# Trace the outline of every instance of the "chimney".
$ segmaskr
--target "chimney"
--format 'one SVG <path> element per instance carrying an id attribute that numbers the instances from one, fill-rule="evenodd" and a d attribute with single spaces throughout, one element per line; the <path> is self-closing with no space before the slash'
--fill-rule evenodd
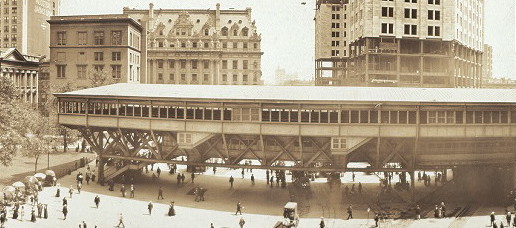
<path id="1" fill-rule="evenodd" d="M 215 27 L 217 28 L 220 24 L 220 3 L 217 3 L 216 6 L 216 14 Z"/>

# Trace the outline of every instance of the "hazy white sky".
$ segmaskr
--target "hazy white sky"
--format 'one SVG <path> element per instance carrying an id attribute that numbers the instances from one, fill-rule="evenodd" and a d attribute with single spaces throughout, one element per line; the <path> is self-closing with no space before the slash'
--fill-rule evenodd
<path id="1" fill-rule="evenodd" d="M 147 9 L 150 2 L 154 2 L 155 8 L 204 9 L 214 9 L 217 2 L 221 2 L 221 9 L 233 8 L 238 9 L 252 8 L 252 17 L 256 22 L 258 32 L 262 34 L 262 50 L 264 54 L 262 58 L 262 64 L 263 78 L 267 84 L 274 81 L 275 69 L 279 67 L 286 69 L 287 73 L 297 73 L 301 79 L 312 79 L 314 74 L 314 28 L 315 0 L 107 0 L 61 0 L 61 15 L 98 14 L 106 14 L 121 13 L 124 6 L 141 9 Z M 498 77 L 510 77 L 516 79 L 515 10 L 515 0 L 486 0 L 485 19 L 485 42 L 493 46 L 494 57 L 493 76 Z M 300 4 L 306 1 L 305 5 Z"/>

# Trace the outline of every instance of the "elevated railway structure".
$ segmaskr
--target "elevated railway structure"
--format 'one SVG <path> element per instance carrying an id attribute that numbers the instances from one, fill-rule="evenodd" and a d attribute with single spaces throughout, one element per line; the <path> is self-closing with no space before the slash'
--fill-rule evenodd
<path id="1" fill-rule="evenodd" d="M 414 182 L 414 171 L 424 169 L 453 168 L 467 176 L 476 175 L 484 171 L 471 171 L 479 167 L 512 170 L 507 185 L 514 183 L 514 167 L 516 152 L 516 90 L 502 89 L 397 88 L 338 87 L 222 86 L 135 84 L 115 84 L 106 86 L 65 93 L 55 94 L 58 99 L 58 121 L 62 125 L 79 130 L 100 157 L 99 178 L 110 179 L 130 169 L 139 169 L 148 164 L 157 162 L 202 166 L 245 167 L 243 160 L 252 159 L 260 162 L 253 168 L 263 168 L 308 171 L 407 171 Z M 117 170 L 104 170 L 104 165 L 107 160 L 118 162 Z M 347 167 L 350 162 L 367 162 L 369 166 L 363 169 Z M 213 158 L 219 158 L 224 162 L 212 163 Z M 149 152 L 147 156 L 142 156 L 142 151 Z"/>

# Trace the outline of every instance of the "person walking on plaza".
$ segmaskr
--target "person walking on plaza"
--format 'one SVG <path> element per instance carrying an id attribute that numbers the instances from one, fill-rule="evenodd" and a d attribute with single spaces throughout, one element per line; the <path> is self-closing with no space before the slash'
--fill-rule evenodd
<path id="1" fill-rule="evenodd" d="M 98 195 L 96 195 L 94 199 L 94 203 L 95 203 L 97 209 L 98 209 L 100 201 L 100 199 Z"/>
<path id="2" fill-rule="evenodd" d="M 375 227 L 378 227 L 379 225 L 379 215 L 380 214 L 376 213 L 374 219 L 375 223 Z"/>
<path id="3" fill-rule="evenodd" d="M 126 191 L 125 186 L 123 183 L 121 186 L 121 190 L 120 190 L 122 194 L 123 197 L 127 196 L 126 195 Z"/>
<path id="4" fill-rule="evenodd" d="M 441 214 L 444 219 L 446 216 L 446 208 L 444 202 L 442 202 L 441 205 Z"/>
<path id="5" fill-rule="evenodd" d="M 240 201 L 239 200 L 236 206 L 237 208 L 236 207 L 236 211 L 235 215 L 237 215 L 239 212 L 241 216 L 242 214 L 242 208 L 243 208 Z"/>
<path id="6" fill-rule="evenodd" d="M 509 211 L 507 211 L 506 216 L 507 226 L 510 227 L 511 219 L 511 212 Z"/>
<path id="7" fill-rule="evenodd" d="M 419 205 L 417 205 L 415 210 L 416 216 L 416 220 L 419 220 L 421 215 L 419 214 L 421 214 L 421 210 Z"/>
<path id="8" fill-rule="evenodd" d="M 241 217 L 239 221 L 240 228 L 243 228 L 245 224 L 245 221 L 243 217 Z"/>
<path id="9" fill-rule="evenodd" d="M 325 218 L 321 217 L 321 220 L 319 224 L 320 228 L 325 228 L 325 224 L 324 219 Z"/>
<path id="10" fill-rule="evenodd" d="M 181 179 L 181 173 L 177 173 L 177 184 L 178 186 L 181 182 L 182 177 Z"/>
<path id="11" fill-rule="evenodd" d="M 163 195 L 163 191 L 161 187 L 161 185 L 158 190 L 158 200 L 159 200 L 161 196 L 161 199 L 164 199 Z"/>
<path id="12" fill-rule="evenodd" d="M 69 192 L 69 198 L 72 198 L 73 191 L 73 187 L 74 186 L 70 185 Z"/>
<path id="13" fill-rule="evenodd" d="M 121 227 L 119 226 L 123 225 L 121 226 L 125 228 L 125 225 L 123 221 L 123 217 L 122 213 L 120 213 L 119 218 L 119 222 L 117 226 L 117 227 Z"/>
<path id="14" fill-rule="evenodd" d="M 172 201 L 169 206 L 169 208 L 168 215 L 170 216 L 174 216 L 176 215 L 174 205 L 174 203 L 176 202 Z"/>
<path id="15" fill-rule="evenodd" d="M 149 215 L 151 215 L 153 207 L 152 201 L 151 200 L 148 204 L 148 207 Z"/>
<path id="16" fill-rule="evenodd" d="M 44 216 L 43 214 L 44 219 L 47 219 L 48 217 L 48 207 L 47 209 L 48 205 L 46 204 L 45 203 L 44 210 Z"/>
<path id="17" fill-rule="evenodd" d="M 36 216 L 34 207 L 32 207 L 31 212 L 31 222 L 36 222 Z"/>
<path id="18" fill-rule="evenodd" d="M 352 211 L 352 205 L 351 205 L 347 208 L 347 212 L 348 216 L 347 218 L 349 221 L 350 217 L 352 219 L 353 218 Z"/>
<path id="19" fill-rule="evenodd" d="M 185 180 L 186 179 L 184 173 L 182 173 L 181 176 L 181 181 L 183 185 Z"/>
<path id="20" fill-rule="evenodd" d="M 130 189 L 130 198 L 134 198 L 134 190 L 135 192 L 134 184 L 131 184 Z"/>
<path id="21" fill-rule="evenodd" d="M 490 224 L 492 227 L 495 223 L 495 212 L 493 211 L 490 215 Z"/>
<path id="22" fill-rule="evenodd" d="M 191 177 L 191 183 L 194 183 L 195 175 L 195 174 L 192 170 Z"/>
<path id="23" fill-rule="evenodd" d="M 87 183 L 87 185 L 89 185 L 90 179 L 90 173 L 88 172 L 87 171 L 85 179 Z"/>
<path id="24" fill-rule="evenodd" d="M 241 175 L 242 175 L 242 179 L 244 179 L 244 168 L 242 168 Z"/>
<path id="25" fill-rule="evenodd" d="M 43 206 L 43 204 L 39 203 L 37 206 L 38 217 L 41 218 L 42 218 Z"/>
<path id="26" fill-rule="evenodd" d="M 231 175 L 229 180 L 231 188 L 233 188 L 233 185 L 234 179 Z"/>
<path id="27" fill-rule="evenodd" d="M 362 186 L 361 182 L 359 182 L 358 187 L 358 192 L 361 196 L 362 192 Z"/>
<path id="28" fill-rule="evenodd" d="M 64 219 L 62 220 L 66 220 L 68 212 L 67 206 L 66 203 L 63 207 L 62 212 L 64 216 Z"/>
<path id="29" fill-rule="evenodd" d="M 253 173 L 251 176 L 251 179 L 252 185 L 255 185 L 255 178 Z"/>
<path id="30" fill-rule="evenodd" d="M 161 172 L 161 171 L 160 167 L 158 167 L 156 173 L 157 171 L 157 176 L 159 179 Z"/>
<path id="31" fill-rule="evenodd" d="M 216 172 L 216 167 L 214 165 L 213 169 L 213 173 L 215 176 Z"/>
<path id="32" fill-rule="evenodd" d="M 79 183 L 77 185 L 78 194 L 80 194 L 81 193 L 82 185 L 83 184 Z"/>
<path id="33" fill-rule="evenodd" d="M 267 186 L 269 183 L 269 178 L 270 178 L 269 174 L 269 170 L 266 171 L 266 176 Z"/>
<path id="34" fill-rule="evenodd" d="M 67 205 L 67 200 L 64 196 L 62 201 L 63 203 L 62 204 L 64 205 L 62 206 Z"/>

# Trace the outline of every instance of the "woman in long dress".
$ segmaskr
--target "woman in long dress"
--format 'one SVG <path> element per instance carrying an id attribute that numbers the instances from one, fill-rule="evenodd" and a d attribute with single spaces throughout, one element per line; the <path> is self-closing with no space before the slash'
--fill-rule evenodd
<path id="1" fill-rule="evenodd" d="M 175 216 L 174 201 L 173 201 L 170 203 L 168 215 L 171 216 Z"/>

